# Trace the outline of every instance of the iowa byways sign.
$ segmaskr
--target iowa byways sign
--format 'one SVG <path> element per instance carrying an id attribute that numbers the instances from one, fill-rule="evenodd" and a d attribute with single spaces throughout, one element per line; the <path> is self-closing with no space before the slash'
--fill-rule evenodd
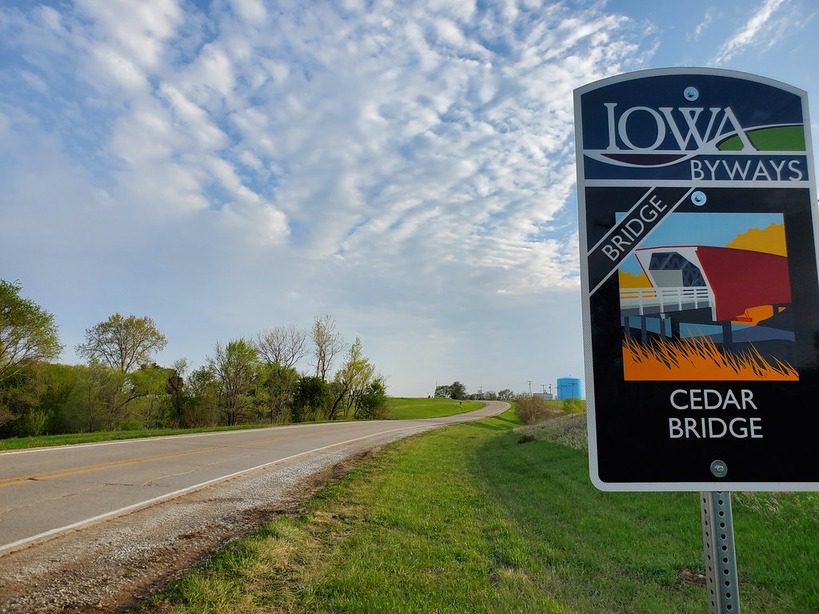
<path id="1" fill-rule="evenodd" d="M 786 84 L 748 74 L 708 69 L 663 69 L 621 75 L 585 86 L 575 92 L 579 214 L 591 477 L 597 487 L 607 490 L 819 490 L 819 285 L 817 281 L 817 210 L 806 93 Z"/>

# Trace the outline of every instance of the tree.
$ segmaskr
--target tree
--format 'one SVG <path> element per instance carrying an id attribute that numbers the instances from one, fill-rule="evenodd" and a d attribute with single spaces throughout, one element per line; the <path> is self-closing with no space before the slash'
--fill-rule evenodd
<path id="1" fill-rule="evenodd" d="M 463 400 L 466 395 L 466 390 L 464 385 L 458 381 L 456 381 L 450 385 L 450 398 L 457 400 Z"/>
<path id="2" fill-rule="evenodd" d="M 273 363 L 265 365 L 261 370 L 261 388 L 266 416 L 272 424 L 276 420 L 286 419 L 288 411 L 293 403 L 299 376 L 294 368 Z"/>
<path id="3" fill-rule="evenodd" d="M 324 380 L 316 376 L 303 375 L 299 379 L 296 388 L 292 411 L 292 418 L 294 422 L 300 422 L 312 419 L 319 415 L 323 415 L 331 402 L 329 386 Z"/>
<path id="4" fill-rule="evenodd" d="M 288 327 L 277 327 L 263 331 L 257 335 L 256 345 L 261 359 L 270 364 L 275 364 L 287 368 L 293 368 L 305 356 L 306 333 L 297 329 L 292 325 Z"/>
<path id="5" fill-rule="evenodd" d="M 498 392 L 498 399 L 504 401 L 510 401 L 514 399 L 514 393 L 509 389 L 504 389 Z"/>
<path id="6" fill-rule="evenodd" d="M 215 352 L 215 357 L 209 360 L 209 367 L 213 372 L 219 385 L 219 402 L 228 426 L 236 425 L 251 406 L 257 377 L 258 357 L 257 351 L 253 344 L 243 339 L 239 339 L 229 342 L 225 347 L 217 342 Z"/>
<path id="7" fill-rule="evenodd" d="M 162 350 L 166 344 L 166 338 L 159 331 L 151 318 L 131 315 L 124 317 L 116 312 L 106 320 L 85 331 L 86 342 L 77 346 L 77 352 L 92 364 L 97 363 L 109 369 L 108 381 L 103 388 L 110 390 L 107 402 L 108 428 L 113 430 L 119 427 L 127 416 L 128 405 L 136 399 L 149 393 L 148 389 L 137 382 L 131 375 L 137 367 L 150 364 L 153 353 Z"/>
<path id="8" fill-rule="evenodd" d="M 152 428 L 160 428 L 167 427 L 176 422 L 175 407 L 168 383 L 175 373 L 174 369 L 164 368 L 153 363 L 141 365 L 138 369 L 128 376 L 130 386 L 134 389 L 135 398 L 134 406 L 131 414 L 138 419 L 141 426 Z"/>
<path id="9" fill-rule="evenodd" d="M 80 386 L 83 391 L 83 407 L 88 431 L 92 432 L 100 429 L 103 414 L 107 415 L 107 428 L 114 431 L 121 416 L 121 410 L 133 399 L 130 395 L 126 395 L 124 404 L 120 402 L 125 382 L 125 376 L 100 363 L 96 358 L 91 358 L 88 367 L 81 380 Z"/>
<path id="10" fill-rule="evenodd" d="M 448 385 L 438 385 L 435 389 L 434 398 L 451 398 L 451 387 Z"/>
<path id="11" fill-rule="evenodd" d="M 166 338 L 160 333 L 152 319 L 148 317 L 138 318 L 132 315 L 125 317 L 116 312 L 106 320 L 85 331 L 86 342 L 77 346 L 77 352 L 88 360 L 96 359 L 103 364 L 124 374 L 129 373 L 142 364 L 150 364 L 152 354 L 162 350 L 166 344 Z"/>
<path id="12" fill-rule="evenodd" d="M 46 392 L 45 372 L 46 363 L 35 362 L 19 369 L 11 376 L 0 382 L 0 434 L 22 436 L 40 435 L 44 433 L 48 417 L 46 413 L 40 408 L 40 397 Z"/>
<path id="13" fill-rule="evenodd" d="M 89 365 L 76 365 L 71 367 L 74 371 L 69 393 L 63 407 L 64 419 L 68 432 L 92 432 L 101 428 L 103 417 L 107 408 L 107 401 L 111 394 L 110 385 L 110 369 L 102 365 L 97 361 L 92 360 Z"/>
<path id="14" fill-rule="evenodd" d="M 54 316 L 29 299 L 23 298 L 19 294 L 22 287 L 19 282 L 11 283 L 0 279 L 0 382 L 16 375 L 27 365 L 35 362 L 46 361 L 56 358 L 62 349 L 58 339 Z"/>
<path id="15" fill-rule="evenodd" d="M 385 413 L 387 404 L 386 385 L 383 378 L 379 376 L 372 380 L 356 399 L 354 415 L 355 419 L 370 419 L 382 417 Z"/>
<path id="16" fill-rule="evenodd" d="M 316 374 L 322 381 L 326 382 L 328 373 L 337 354 L 341 351 L 342 345 L 341 335 L 336 331 L 335 320 L 328 315 L 326 315 L 321 318 L 316 317 L 311 333 L 311 338 L 314 344 L 313 353 L 315 361 Z"/>
<path id="17" fill-rule="evenodd" d="M 171 398 L 174 412 L 174 418 L 177 427 L 184 426 L 185 417 L 184 414 L 186 398 L 185 382 L 188 366 L 187 360 L 183 358 L 174 362 L 172 370 L 167 379 L 166 385 L 166 389 Z"/>
<path id="18" fill-rule="evenodd" d="M 219 383 L 214 372 L 208 364 L 193 371 L 188 378 L 186 388 L 185 386 L 187 400 L 185 418 L 185 425 L 190 426 L 201 426 L 212 425 L 218 423 L 219 401 Z"/>
<path id="19" fill-rule="evenodd" d="M 335 419 L 339 408 L 343 407 L 346 415 L 355 404 L 358 397 L 363 394 L 372 379 L 375 369 L 374 365 L 363 355 L 361 339 L 357 338 L 349 349 L 346 361 L 336 375 L 334 383 L 335 399 L 331 407 L 327 418 L 331 420 Z"/>

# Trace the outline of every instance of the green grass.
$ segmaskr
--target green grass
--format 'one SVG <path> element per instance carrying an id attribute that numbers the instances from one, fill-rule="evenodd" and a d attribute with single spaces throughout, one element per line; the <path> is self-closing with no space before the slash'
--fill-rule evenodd
<path id="1" fill-rule="evenodd" d="M 254 536 L 240 540 L 147 605 L 163 612 L 633 612 L 702 612 L 707 610 L 705 587 L 683 582 L 684 572 L 702 570 L 702 552 L 698 502 L 695 493 L 601 493 L 590 486 L 584 453 L 540 438 L 521 445 L 513 416 L 508 413 L 498 418 L 448 428 L 397 443 L 323 490 L 309 502 L 303 514 L 270 522 Z M 792 495 L 736 495 L 735 520 L 742 603 L 745 612 L 819 612 L 816 581 L 819 546 L 819 516 L 815 494 Z"/>
<path id="2" fill-rule="evenodd" d="M 120 431 L 101 431 L 97 432 L 38 436 L 0 439 L 0 450 L 8 450 L 67 445 L 129 439 L 208 432 L 227 431 L 270 427 L 270 424 L 244 424 L 230 427 L 222 426 L 197 428 L 124 430 Z"/>
<path id="3" fill-rule="evenodd" d="M 244 424 L 230 427 L 222 426 L 195 428 L 181 428 L 147 429 L 52 435 L 0 439 L 0 450 L 9 450 L 66 445 L 173 435 L 261 428 L 276 426 L 266 423 Z M 405 398 L 389 397 L 387 407 L 387 413 L 384 417 L 390 419 L 411 419 L 440 417 L 472 411 L 483 406 L 481 401 L 465 401 L 461 402 L 449 399 Z"/>
<path id="4" fill-rule="evenodd" d="M 393 419 L 413 419 L 443 417 L 475 410 L 483 407 L 484 403 L 480 401 L 458 401 L 450 399 L 434 398 L 412 398 L 388 397 L 386 418 Z"/>

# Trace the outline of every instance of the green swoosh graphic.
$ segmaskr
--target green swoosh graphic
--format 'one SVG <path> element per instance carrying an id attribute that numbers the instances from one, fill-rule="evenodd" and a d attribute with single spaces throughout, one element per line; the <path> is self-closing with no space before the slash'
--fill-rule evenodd
<path id="1" fill-rule="evenodd" d="M 791 125 L 789 126 L 777 126 L 744 131 L 753 146 L 759 151 L 805 151 L 806 148 L 803 125 Z M 743 146 L 738 136 L 734 135 L 718 144 L 718 149 L 722 151 L 741 151 Z"/>

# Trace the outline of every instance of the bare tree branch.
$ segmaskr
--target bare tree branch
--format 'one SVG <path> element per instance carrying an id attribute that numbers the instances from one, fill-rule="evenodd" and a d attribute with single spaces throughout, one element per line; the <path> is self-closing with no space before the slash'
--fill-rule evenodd
<path id="1" fill-rule="evenodd" d="M 311 333 L 311 338 L 314 344 L 313 353 L 315 361 L 316 373 L 316 377 L 320 377 L 323 381 L 327 381 L 327 375 L 330 370 L 335 357 L 342 351 L 342 339 L 336 328 L 335 320 L 329 315 L 316 318 Z"/>
<path id="2" fill-rule="evenodd" d="M 287 327 L 277 327 L 263 331 L 257 335 L 256 346 L 263 361 L 272 364 L 292 369 L 304 356 L 306 352 L 306 333 L 291 325 Z"/>

